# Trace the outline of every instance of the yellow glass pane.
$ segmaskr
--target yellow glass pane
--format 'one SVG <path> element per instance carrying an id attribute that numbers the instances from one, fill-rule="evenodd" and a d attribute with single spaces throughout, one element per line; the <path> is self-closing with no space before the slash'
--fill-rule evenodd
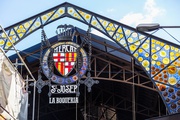
<path id="1" fill-rule="evenodd" d="M 120 41 L 120 37 L 119 37 L 115 39 L 118 41 Z"/>
<path id="2" fill-rule="evenodd" d="M 41 24 L 39 21 L 36 21 L 35 24 L 38 28 Z"/>
<path id="3" fill-rule="evenodd" d="M 160 63 L 162 62 L 158 61 L 155 63 L 159 66 L 162 64 Z"/>
<path id="4" fill-rule="evenodd" d="M 58 11 L 61 15 L 64 14 L 64 9 L 59 9 Z"/>
<path id="5" fill-rule="evenodd" d="M 157 60 L 158 59 L 158 55 L 157 54 L 153 54 L 152 57 L 153 60 Z"/>
<path id="6" fill-rule="evenodd" d="M 164 64 L 169 64 L 170 61 L 169 58 L 164 58 L 163 61 Z"/>
<path id="7" fill-rule="evenodd" d="M 130 30 L 126 30 L 125 33 L 126 35 L 130 35 L 131 31 Z"/>
<path id="8" fill-rule="evenodd" d="M 177 48 L 175 48 L 175 52 L 178 52 L 179 49 Z"/>
<path id="9" fill-rule="evenodd" d="M 156 64 L 156 61 L 152 60 L 154 61 L 150 62 L 154 65 Z"/>
<path id="10" fill-rule="evenodd" d="M 178 71 L 177 70 L 176 66 L 171 65 L 171 66 L 168 67 L 167 70 L 169 74 L 174 74 Z"/>
<path id="11" fill-rule="evenodd" d="M 18 28 L 17 33 L 20 33 L 22 31 L 19 29 Z"/>
<path id="12" fill-rule="evenodd" d="M 96 26 L 97 25 L 97 21 L 95 20 L 93 20 L 92 23 L 93 26 Z"/>
<path id="13" fill-rule="evenodd" d="M 5 33 L 2 33 L 2 37 L 5 38 L 6 37 Z"/>
<path id="14" fill-rule="evenodd" d="M 149 68 L 148 67 L 144 68 L 148 71 L 149 71 Z"/>
<path id="15" fill-rule="evenodd" d="M 52 12 L 51 12 L 46 15 L 49 17 L 54 13 Z"/>
<path id="16" fill-rule="evenodd" d="M 175 60 L 175 57 L 170 57 L 171 61 Z"/>
<path id="17" fill-rule="evenodd" d="M 4 40 L 1 39 L 0 41 L 0 45 L 4 45 L 5 41 L 4 43 Z"/>
<path id="18" fill-rule="evenodd" d="M 151 48 L 155 48 L 155 44 L 150 45 L 153 47 Z"/>
<path id="19" fill-rule="evenodd" d="M 54 16 L 56 18 L 60 17 L 58 16 L 60 15 L 56 13 Z"/>
<path id="20" fill-rule="evenodd" d="M 118 30 L 119 33 L 122 33 L 122 29 L 120 27 Z"/>
<path id="21" fill-rule="evenodd" d="M 168 80 L 168 81 L 170 85 L 174 85 L 178 82 L 177 81 L 175 77 L 170 77 Z"/>
<path id="22" fill-rule="evenodd" d="M 78 17 L 78 14 L 76 13 L 74 13 L 74 17 Z"/>
<path id="23" fill-rule="evenodd" d="M 42 20 L 45 21 L 49 18 L 45 15 L 43 17 L 42 15 Z"/>
<path id="24" fill-rule="evenodd" d="M 120 34 L 120 38 L 123 38 L 125 36 L 122 34 Z"/>
<path id="25" fill-rule="evenodd" d="M 144 58 L 140 57 L 139 56 L 138 61 L 142 62 L 140 61 L 143 61 L 143 59 Z"/>
<path id="26" fill-rule="evenodd" d="M 111 23 L 108 25 L 111 27 L 113 27 L 113 24 Z"/>
<path id="27" fill-rule="evenodd" d="M 152 38 L 152 43 L 155 43 L 157 41 L 153 39 Z"/>
<path id="28" fill-rule="evenodd" d="M 145 57 L 149 57 L 149 53 L 145 53 Z"/>
<path id="29" fill-rule="evenodd" d="M 21 33 L 19 34 L 18 34 L 20 38 L 24 35 Z"/>
<path id="30" fill-rule="evenodd" d="M 147 49 L 149 48 L 149 44 L 145 43 L 142 45 L 142 48 Z"/>
<path id="31" fill-rule="evenodd" d="M 9 47 L 12 45 L 11 42 L 7 42 L 6 45 Z"/>
<path id="32" fill-rule="evenodd" d="M 109 31 L 110 31 L 110 27 L 107 27 L 106 30 Z"/>
<path id="33" fill-rule="evenodd" d="M 25 28 L 29 28 L 29 26 L 30 26 L 28 22 L 27 21 L 24 25 Z"/>
<path id="34" fill-rule="evenodd" d="M 68 11 L 69 14 L 73 14 L 74 13 L 74 9 L 72 8 L 71 7 Z"/>
<path id="35" fill-rule="evenodd" d="M 151 50 L 153 54 L 154 53 L 156 52 L 156 49 L 153 49 Z"/>
<path id="36" fill-rule="evenodd" d="M 10 35 L 14 35 L 15 34 L 13 30 L 12 32 L 11 30 Z"/>
<path id="37" fill-rule="evenodd" d="M 135 53 L 134 56 L 135 57 L 137 58 L 138 57 L 138 53 Z"/>
<path id="38" fill-rule="evenodd" d="M 170 47 L 172 48 L 170 49 L 175 50 L 175 47 L 173 46 Z"/>
<path id="39" fill-rule="evenodd" d="M 133 33 L 132 36 L 132 37 L 136 38 L 137 37 L 137 33 Z"/>
<path id="40" fill-rule="evenodd" d="M 164 46 L 164 43 L 162 42 L 161 41 L 160 46 Z"/>
<path id="41" fill-rule="evenodd" d="M 117 29 L 114 27 L 112 27 L 112 31 L 115 31 Z"/>
<path id="42" fill-rule="evenodd" d="M 161 57 L 165 57 L 166 56 L 166 52 L 164 51 L 160 51 L 160 55 Z"/>
<path id="43" fill-rule="evenodd" d="M 142 53 L 143 51 L 144 50 L 140 48 L 138 51 L 140 52 L 138 53 Z"/>
<path id="44" fill-rule="evenodd" d="M 131 51 L 135 51 L 137 47 L 134 45 L 130 45 L 130 49 Z"/>
<path id="45" fill-rule="evenodd" d="M 13 36 L 9 36 L 9 39 L 12 40 L 13 38 Z"/>
<path id="46" fill-rule="evenodd" d="M 164 49 L 165 47 L 165 50 L 169 50 L 170 48 L 170 46 L 169 45 L 165 45 Z"/>
<path id="47" fill-rule="evenodd" d="M 21 29 L 24 27 L 21 25 L 18 27 Z"/>
<path id="48" fill-rule="evenodd" d="M 137 41 L 133 44 L 137 45 L 140 45 L 140 41 Z"/>
<path id="49" fill-rule="evenodd" d="M 25 33 L 27 31 L 24 29 L 22 29 L 22 32 Z"/>
<path id="50" fill-rule="evenodd" d="M 180 53 L 176 53 L 176 57 L 179 57 L 180 55 Z"/>
<path id="51" fill-rule="evenodd" d="M 149 65 L 149 61 L 148 60 L 144 60 L 142 63 L 142 64 L 144 67 L 148 67 Z"/>
<path id="52" fill-rule="evenodd" d="M 159 44 L 162 42 L 158 41 L 155 43 L 159 45 Z"/>
<path id="53" fill-rule="evenodd" d="M 103 21 L 103 26 L 107 26 L 107 21 Z"/>
<path id="54" fill-rule="evenodd" d="M 79 13 L 83 16 L 86 14 L 82 11 L 79 11 Z"/>
<path id="55" fill-rule="evenodd" d="M 133 42 L 133 39 L 132 38 L 128 38 L 128 42 L 131 43 Z"/>
<path id="56" fill-rule="evenodd" d="M 88 14 L 86 14 L 85 17 L 86 20 L 90 20 L 91 16 Z"/>

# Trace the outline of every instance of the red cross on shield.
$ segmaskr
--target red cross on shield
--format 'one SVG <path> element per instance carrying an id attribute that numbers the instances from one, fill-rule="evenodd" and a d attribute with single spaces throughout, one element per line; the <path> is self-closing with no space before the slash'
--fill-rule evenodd
<path id="1" fill-rule="evenodd" d="M 60 52 L 56 53 L 53 53 L 53 57 L 54 63 L 56 68 L 62 76 L 67 76 L 73 69 L 74 68 L 77 56 L 77 53 L 75 52 Z"/>

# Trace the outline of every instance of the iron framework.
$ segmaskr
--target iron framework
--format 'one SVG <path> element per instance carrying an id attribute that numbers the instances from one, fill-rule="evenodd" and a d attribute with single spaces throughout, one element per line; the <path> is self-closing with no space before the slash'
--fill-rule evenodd
<path id="1" fill-rule="evenodd" d="M 74 19 L 83 23 L 91 27 L 96 29 L 111 39 L 127 52 L 142 66 L 144 70 L 148 75 L 157 89 L 165 104 L 170 114 L 180 112 L 180 98 L 179 100 L 180 94 L 180 67 L 179 69 L 180 63 L 180 50 L 178 45 L 172 43 L 160 38 L 142 32 L 138 32 L 137 30 L 133 28 L 118 22 L 92 12 L 66 2 L 55 7 L 38 14 L 27 19 L 10 26 L 5 29 L 11 40 L 15 44 L 19 42 L 29 35 L 37 30 L 42 27 L 50 23 L 62 18 L 67 17 Z M 8 50 L 12 45 L 10 41 L 9 42 L 4 33 L 0 30 L 0 45 L 4 50 Z"/>

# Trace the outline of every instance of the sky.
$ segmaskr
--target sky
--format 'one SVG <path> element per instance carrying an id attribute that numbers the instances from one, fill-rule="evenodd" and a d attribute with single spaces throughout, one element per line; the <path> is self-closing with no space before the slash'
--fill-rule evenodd
<path id="1" fill-rule="evenodd" d="M 180 9 L 179 4 L 180 6 L 180 0 L 0 0 L 0 25 L 5 28 L 18 22 L 37 14 L 42 12 L 53 7 L 61 4 L 65 2 L 68 2 L 75 5 L 96 13 L 105 16 L 114 20 L 130 26 L 135 28 L 138 24 L 143 23 L 158 23 L 162 26 L 180 26 L 180 15 L 179 13 Z M 45 30 L 49 38 L 55 35 L 55 27 L 52 26 L 57 26 L 61 24 L 72 24 L 78 27 L 82 28 L 87 29 L 87 27 L 81 23 L 69 18 L 63 18 L 47 26 Z M 32 43 L 32 45 L 38 43 L 41 39 L 41 35 L 39 30 L 26 38 L 21 42 L 16 45 L 16 48 L 21 50 L 24 49 L 22 46 L 30 47 Z M 175 43 L 180 44 L 177 42 L 170 36 L 167 33 L 160 29 L 154 35 L 158 36 L 164 39 Z M 180 28 L 167 28 L 166 30 L 174 37 L 178 40 L 180 40 Z M 92 33 L 98 34 L 97 30 L 93 30 Z M 28 46 L 27 44 L 28 41 Z"/>

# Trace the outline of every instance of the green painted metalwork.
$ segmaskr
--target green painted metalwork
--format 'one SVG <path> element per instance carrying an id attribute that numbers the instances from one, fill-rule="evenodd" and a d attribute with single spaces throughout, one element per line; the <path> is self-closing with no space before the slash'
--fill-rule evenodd
<path id="1" fill-rule="evenodd" d="M 154 84 L 157 88 L 170 114 L 176 113 L 180 112 L 180 51 L 180 47 L 172 43 L 166 41 L 157 37 L 141 32 L 137 32 L 136 29 L 130 27 L 123 24 L 102 16 L 79 7 L 69 3 L 65 3 L 50 9 L 44 12 L 27 19 L 9 27 L 5 28 L 6 31 L 13 43 L 15 44 L 19 42 L 29 35 L 34 32 L 38 29 L 54 21 L 64 17 L 69 17 L 84 23 L 85 24 L 96 29 L 107 36 L 113 40 L 121 47 L 122 47 L 133 56 L 136 60 L 144 69 Z M 0 32 L 0 47 L 6 50 L 11 47 L 11 43 L 7 39 L 4 33 Z"/>

